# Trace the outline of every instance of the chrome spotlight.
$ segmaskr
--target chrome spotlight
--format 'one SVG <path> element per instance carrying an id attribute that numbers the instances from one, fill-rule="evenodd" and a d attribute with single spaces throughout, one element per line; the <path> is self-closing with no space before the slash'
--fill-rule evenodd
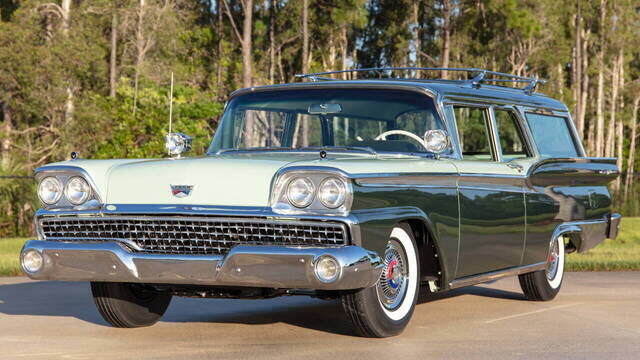
<path id="1" fill-rule="evenodd" d="M 190 136 L 180 133 L 170 133 L 166 135 L 165 146 L 169 155 L 176 157 L 180 157 L 181 154 L 190 150 L 192 145 L 192 139 Z"/>

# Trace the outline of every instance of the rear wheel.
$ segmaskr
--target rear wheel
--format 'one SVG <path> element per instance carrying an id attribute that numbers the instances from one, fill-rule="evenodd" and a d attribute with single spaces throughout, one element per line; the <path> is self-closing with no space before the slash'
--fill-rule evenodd
<path id="1" fill-rule="evenodd" d="M 91 282 L 91 288 L 94 301 L 102 317 L 110 324 L 115 327 L 124 328 L 128 328 L 143 327 L 153 325 L 162 317 L 170 303 L 172 296 L 168 294 L 159 294 L 139 284 L 100 282 Z"/>
<path id="2" fill-rule="evenodd" d="M 559 236 L 551 243 L 547 263 L 546 269 L 530 273 L 519 275 L 519 281 L 522 289 L 525 295 L 529 300 L 538 301 L 548 301 L 553 299 L 559 293 L 563 280 L 565 256 L 563 236 Z"/>
<path id="3" fill-rule="evenodd" d="M 346 293 L 342 295 L 343 308 L 361 336 L 370 337 L 387 337 L 399 334 L 407 325 L 413 313 L 419 292 L 420 265 L 417 249 L 411 228 L 406 224 L 399 224 L 393 229 L 384 254 L 384 267 L 378 282 L 374 287 L 366 288 L 354 293 Z"/>

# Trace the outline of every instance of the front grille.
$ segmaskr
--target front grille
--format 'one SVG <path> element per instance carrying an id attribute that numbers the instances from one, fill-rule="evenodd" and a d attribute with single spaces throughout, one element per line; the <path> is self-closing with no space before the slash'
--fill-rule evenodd
<path id="1" fill-rule="evenodd" d="M 80 241 L 84 242 L 105 241 L 120 241 L 128 245 L 132 251 L 157 254 L 202 255 L 224 255 L 235 245 L 277 245 L 300 246 L 338 246 L 347 244 L 346 227 L 342 223 L 294 221 L 280 221 L 263 219 L 209 217 L 152 217 L 142 216 L 130 217 L 120 216 L 118 217 L 76 217 L 44 218 L 39 221 L 45 240 L 54 241 Z"/>

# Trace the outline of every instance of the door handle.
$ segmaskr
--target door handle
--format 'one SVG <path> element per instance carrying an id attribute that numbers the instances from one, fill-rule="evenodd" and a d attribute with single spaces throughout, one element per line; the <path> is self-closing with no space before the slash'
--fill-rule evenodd
<path id="1" fill-rule="evenodd" d="M 517 170 L 515 171 L 522 172 L 524 169 L 525 168 L 521 165 L 513 163 L 507 163 L 506 165 L 511 168 Z"/>

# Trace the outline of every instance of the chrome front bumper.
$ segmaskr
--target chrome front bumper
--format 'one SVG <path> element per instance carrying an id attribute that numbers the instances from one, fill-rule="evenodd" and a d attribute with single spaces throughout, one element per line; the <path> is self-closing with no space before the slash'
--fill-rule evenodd
<path id="1" fill-rule="evenodd" d="M 21 259 L 27 251 L 36 250 L 43 256 L 44 262 L 40 270 L 34 273 L 25 271 L 30 278 L 40 280 L 91 281 L 227 286 L 261 287 L 291 289 L 344 290 L 364 288 L 373 286 L 379 278 L 382 267 L 382 260 L 377 254 L 357 246 L 351 246 L 319 248 L 275 246 L 236 246 L 225 256 L 191 256 L 147 254 L 131 252 L 116 242 L 88 243 L 68 243 L 56 241 L 31 240 L 26 243 L 22 251 Z M 333 256 L 341 266 L 340 276 L 331 283 L 322 282 L 315 275 L 315 262 L 322 256 Z"/>

